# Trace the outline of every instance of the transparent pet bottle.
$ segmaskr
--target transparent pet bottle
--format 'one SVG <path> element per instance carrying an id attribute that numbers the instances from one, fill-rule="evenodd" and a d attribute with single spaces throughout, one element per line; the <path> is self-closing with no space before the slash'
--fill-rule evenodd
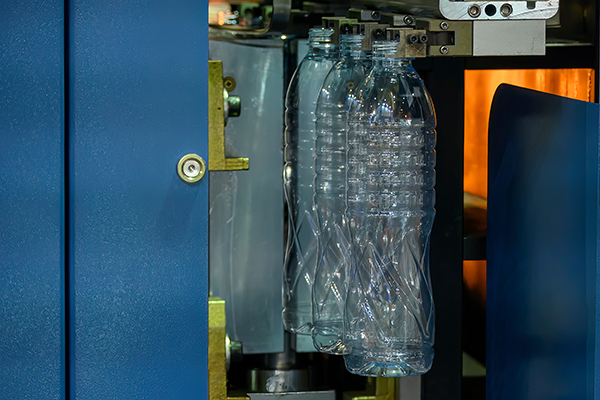
<path id="1" fill-rule="evenodd" d="M 362 50 L 363 35 L 341 35 L 340 40 L 340 58 L 334 65 L 325 79 L 316 104 L 316 123 L 314 201 L 319 234 L 318 247 L 318 261 L 312 293 L 313 330 L 312 335 L 315 347 L 321 351 L 334 354 L 343 354 L 348 352 L 343 340 L 343 316 L 346 291 L 346 280 L 350 269 L 348 224 L 345 216 L 346 200 L 346 139 L 348 108 L 348 96 L 352 96 L 354 90 L 362 80 L 371 66 L 370 51 Z"/>
<path id="2" fill-rule="evenodd" d="M 346 337 L 352 353 L 344 356 L 348 370 L 359 375 L 396 377 L 423 374 L 430 369 L 433 359 L 434 325 L 434 308 L 429 273 L 429 240 L 435 212 L 434 205 L 436 123 L 434 109 L 429 95 L 409 59 L 395 57 L 397 42 L 386 41 L 373 43 L 373 66 L 356 91 L 355 100 L 350 104 L 348 122 L 347 211 L 352 235 L 352 270 L 348 285 L 345 313 Z"/>
<path id="3" fill-rule="evenodd" d="M 297 68 L 289 85 L 286 98 L 286 122 L 285 141 L 284 190 L 288 213 L 283 284 L 283 319 L 286 330 L 299 334 L 310 334 L 311 324 L 311 292 L 317 260 L 317 242 L 313 230 L 316 218 L 313 209 L 314 153 L 315 133 L 315 103 L 324 79 L 338 56 L 338 46 L 331 43 L 332 29 L 310 29 L 309 34 L 309 51 Z"/>

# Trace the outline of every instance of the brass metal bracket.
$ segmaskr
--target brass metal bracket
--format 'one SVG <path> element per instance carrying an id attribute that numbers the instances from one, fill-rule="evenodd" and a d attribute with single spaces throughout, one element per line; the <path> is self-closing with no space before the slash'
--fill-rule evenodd
<path id="1" fill-rule="evenodd" d="M 473 55 L 473 25 L 472 21 L 451 21 L 439 19 L 417 19 L 417 28 L 426 29 L 430 38 L 427 48 L 427 56 L 469 56 Z"/>
<path id="2" fill-rule="evenodd" d="M 229 397 L 227 395 L 227 378 L 226 365 L 227 361 L 226 328 L 226 314 L 225 301 L 219 298 L 214 297 L 210 297 L 208 304 L 208 317 L 209 321 L 208 328 L 208 361 L 209 383 L 209 400 L 250 400 L 248 396 L 240 395 Z"/>
<path id="3" fill-rule="evenodd" d="M 241 157 L 239 158 L 226 158 L 225 153 L 225 111 L 224 84 L 222 62 L 211 60 L 209 63 L 209 120 L 209 156 L 208 165 L 209 171 L 224 171 L 245 170 L 249 169 L 249 159 Z"/>

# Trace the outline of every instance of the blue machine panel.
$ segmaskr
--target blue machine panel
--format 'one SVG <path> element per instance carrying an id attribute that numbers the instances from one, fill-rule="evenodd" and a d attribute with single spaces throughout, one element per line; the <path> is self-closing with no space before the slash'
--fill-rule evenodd
<path id="1" fill-rule="evenodd" d="M 497 90 L 491 111 L 489 137 L 489 169 L 487 255 L 487 399 L 545 399 L 596 399 L 600 394 L 598 320 L 598 222 L 599 212 L 598 155 L 599 112 L 598 105 L 503 85 Z"/>
<path id="2" fill-rule="evenodd" d="M 207 119 L 208 73 L 207 2 L 194 0 L 175 1 L 115 1 L 73 0 L 69 8 L 70 117 L 69 122 L 69 154 L 70 304 L 70 362 L 71 399 L 207 399 L 208 177 L 195 184 L 184 183 L 177 175 L 176 166 L 182 156 L 193 152 L 208 160 Z"/>
<path id="3" fill-rule="evenodd" d="M 35 2 L 20 0 L 0 2 L 0 399 L 63 399 L 65 395 L 63 276 L 64 132 L 64 45 L 63 26 L 64 22 L 63 1 Z"/>

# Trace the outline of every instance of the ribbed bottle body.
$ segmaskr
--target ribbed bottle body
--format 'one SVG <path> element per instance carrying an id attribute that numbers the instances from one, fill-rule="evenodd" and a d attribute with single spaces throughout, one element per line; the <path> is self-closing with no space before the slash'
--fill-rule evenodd
<path id="1" fill-rule="evenodd" d="M 315 110 L 316 100 L 325 77 L 338 57 L 337 45 L 328 43 L 333 30 L 310 29 L 309 38 L 309 51 L 296 70 L 288 88 L 286 99 L 286 114 L 284 182 L 284 190 L 288 214 L 283 283 L 283 319 L 286 330 L 299 334 L 310 334 L 311 324 L 311 294 L 317 260 L 317 241 L 313 232 L 317 230 L 313 206 L 314 156 L 315 132 Z"/>
<path id="2" fill-rule="evenodd" d="M 343 317 L 347 278 L 350 268 L 349 245 L 350 241 L 349 226 L 345 217 L 346 199 L 346 143 L 348 108 L 348 99 L 364 77 L 370 66 L 371 62 L 367 52 L 361 50 L 363 35 L 340 36 L 341 57 L 334 65 L 325 79 L 318 98 L 315 111 L 316 119 L 314 206 L 317 216 L 319 237 L 318 244 L 318 260 L 312 294 L 313 327 L 312 334 L 315 347 L 321 351 L 336 354 L 343 354 L 348 351 L 343 338 Z"/>
<path id="3" fill-rule="evenodd" d="M 349 110 L 347 193 L 347 214 L 352 234 L 352 268 L 346 299 L 346 339 L 353 352 L 345 357 L 346 365 L 351 372 L 369 376 L 404 376 L 426 373 L 431 366 L 433 355 L 434 325 L 434 308 L 429 275 L 429 240 L 435 212 L 435 114 L 431 100 L 421 80 L 408 60 L 385 56 L 380 50 L 390 43 L 381 43 L 379 51 L 375 45 L 374 67 L 357 90 L 356 98 Z"/>

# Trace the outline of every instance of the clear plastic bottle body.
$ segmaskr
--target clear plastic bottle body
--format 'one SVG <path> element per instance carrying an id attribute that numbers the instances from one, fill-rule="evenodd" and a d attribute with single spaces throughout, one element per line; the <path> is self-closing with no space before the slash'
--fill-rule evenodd
<path id="1" fill-rule="evenodd" d="M 314 206 L 317 215 L 318 233 L 318 260 L 312 294 L 313 329 L 312 334 L 315 347 L 321 351 L 333 354 L 345 354 L 348 350 L 343 341 L 343 317 L 347 278 L 350 268 L 349 245 L 350 236 L 345 216 L 346 198 L 346 139 L 348 108 L 348 96 L 352 96 L 354 90 L 362 80 L 371 66 L 370 52 L 361 50 L 364 37 L 360 35 L 341 35 L 340 40 L 340 58 L 334 65 L 325 79 L 318 98 L 315 111 L 316 119 Z"/>
<path id="2" fill-rule="evenodd" d="M 315 135 L 315 103 L 324 79 L 339 55 L 338 46 L 329 42 L 333 31 L 329 29 L 310 29 L 309 34 L 309 51 L 297 68 L 288 88 L 286 99 L 286 124 L 285 141 L 284 190 L 288 214 L 287 222 L 288 226 L 284 265 L 283 294 L 283 319 L 286 330 L 299 334 L 310 334 L 311 324 L 311 293 L 317 259 L 317 241 L 313 233 L 316 218 L 313 209 L 314 151 Z"/>
<path id="3" fill-rule="evenodd" d="M 434 309 L 428 266 L 429 239 L 435 213 L 435 115 L 430 96 L 409 60 L 384 56 L 395 53 L 395 44 L 391 42 L 374 42 L 373 67 L 359 87 L 349 110 L 347 193 L 347 213 L 352 233 L 352 270 L 347 293 L 345 314 L 346 338 L 352 349 L 351 354 L 345 356 L 346 366 L 353 373 L 370 376 L 402 376 L 422 374 L 430 369 L 433 358 L 434 326 Z"/>

